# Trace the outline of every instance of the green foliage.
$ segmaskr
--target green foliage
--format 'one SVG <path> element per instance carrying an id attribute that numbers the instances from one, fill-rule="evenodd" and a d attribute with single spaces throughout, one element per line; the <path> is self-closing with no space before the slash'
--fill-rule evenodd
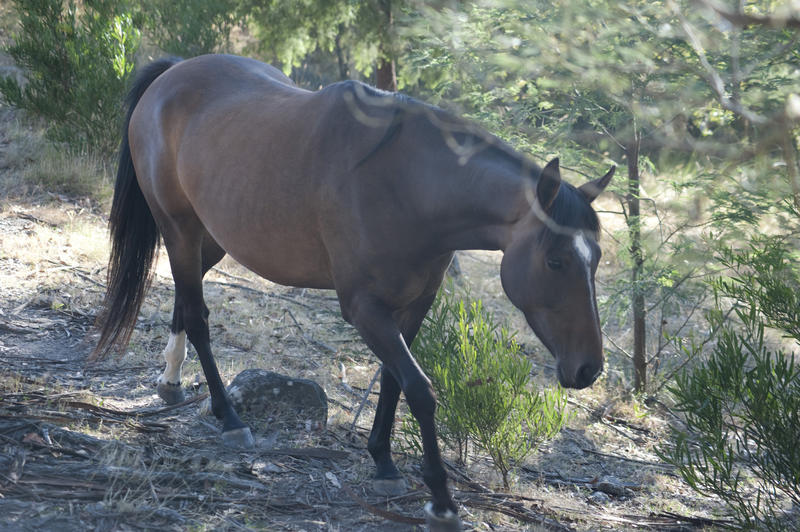
<path id="1" fill-rule="evenodd" d="M 520 353 L 519 347 L 506 329 L 498 325 L 491 314 L 484 310 L 480 301 L 467 302 L 459 301 L 446 290 L 442 289 L 412 347 L 415 357 L 431 380 L 438 397 L 437 426 L 445 444 L 457 451 L 461 460 L 465 462 L 469 444 L 473 443 L 488 453 L 507 487 L 509 471 L 543 442 L 555 436 L 567 421 L 566 394 L 560 389 L 532 392 L 530 380 L 531 363 Z M 401 429 L 412 447 L 419 449 L 414 424 L 407 419 Z"/>
<path id="2" fill-rule="evenodd" d="M 647 343 L 633 344 L 634 359 L 644 344 L 647 364 L 675 363 L 673 345 L 688 322 L 670 319 L 682 310 L 692 312 L 700 303 L 705 289 L 693 280 L 714 267 L 703 244 L 742 237 L 741 226 L 774 216 L 774 203 L 789 195 L 800 197 L 797 163 L 798 113 L 792 111 L 800 78 L 795 31 L 781 27 L 781 7 L 773 1 L 713 4 L 723 8 L 761 16 L 776 13 L 773 21 L 762 24 L 733 24 L 712 9 L 687 1 L 575 1 L 482 0 L 421 8 L 404 27 L 404 37 L 415 43 L 401 66 L 401 79 L 428 99 L 458 108 L 514 145 L 542 161 L 556 155 L 582 174 L 597 177 L 612 160 L 625 165 L 635 157 L 641 175 L 615 179 L 611 187 L 616 193 L 627 234 L 614 234 L 624 271 L 619 272 L 606 309 L 627 325 L 633 316 L 646 315 Z M 715 224 L 715 238 L 704 241 L 696 234 L 707 224 Z M 662 200 L 669 181 L 680 191 L 672 202 Z"/>
<path id="3" fill-rule="evenodd" d="M 148 32 L 153 38 L 156 45 L 167 53 L 186 58 L 209 53 L 218 52 L 228 44 L 232 29 L 241 19 L 238 8 L 240 4 L 239 0 L 146 0 L 141 6 Z"/>
<path id="4" fill-rule="evenodd" d="M 493 130 L 501 130 L 541 154 L 543 141 L 614 158 L 639 127 L 650 137 L 643 153 L 652 155 L 664 148 L 686 152 L 709 151 L 717 155 L 732 155 L 748 141 L 772 135 L 789 96 L 795 91 L 800 74 L 793 66 L 799 58 L 792 31 L 749 25 L 740 28 L 687 1 L 672 2 L 641 0 L 620 2 L 604 1 L 530 2 L 526 0 L 482 0 L 442 9 L 422 6 L 402 34 L 415 42 L 403 73 L 407 80 L 418 79 L 420 89 L 440 98 L 460 103 L 467 112 L 490 121 Z M 767 13 L 776 9 L 773 1 L 747 2 L 748 12 Z"/>
<path id="5" fill-rule="evenodd" d="M 20 32 L 6 51 L 25 72 L 27 80 L 22 83 L 11 77 L 0 79 L 0 92 L 8 103 L 40 117 L 48 122 L 50 138 L 79 149 L 90 148 L 109 154 L 118 145 L 122 114 L 122 101 L 128 79 L 132 72 L 134 55 L 140 41 L 140 33 L 134 26 L 125 0 L 87 0 L 79 8 L 73 1 L 53 0 L 15 0 L 14 5 L 20 17 Z"/>
<path id="6" fill-rule="evenodd" d="M 395 60 L 402 54 L 404 40 L 396 39 L 397 27 L 405 19 L 399 15 L 407 11 L 414 12 L 417 3 L 406 0 L 368 0 L 356 2 L 349 0 L 300 0 L 289 2 L 282 0 L 241 0 L 242 11 L 246 12 L 249 27 L 256 38 L 255 51 L 269 60 L 278 63 L 287 75 L 294 69 L 296 77 L 305 78 L 315 86 L 342 79 L 361 76 L 367 79 L 375 73 L 376 64 L 380 59 Z M 326 64 L 337 64 L 337 73 L 324 72 Z M 316 75 L 308 75 L 308 70 L 317 70 Z"/>
<path id="7" fill-rule="evenodd" d="M 288 75 L 294 67 L 299 67 L 308 55 L 319 49 L 329 52 L 345 53 L 339 44 L 347 28 L 355 22 L 360 3 L 345 1 L 324 1 L 304 0 L 296 2 L 242 0 L 243 8 L 248 14 L 249 25 L 256 38 L 256 50 L 279 64 Z M 342 56 L 339 61 L 346 61 Z"/>
<path id="8" fill-rule="evenodd" d="M 777 329 L 797 345 L 800 341 L 800 317 L 799 309 L 800 277 L 796 253 L 788 250 L 785 242 L 776 238 L 760 238 L 752 243 L 750 249 L 737 252 L 725 249 L 720 260 L 734 271 L 733 277 L 715 279 L 712 284 L 717 295 L 716 311 L 709 316 L 721 330 L 718 341 L 708 360 L 678 376 L 671 390 L 676 399 L 677 409 L 685 415 L 686 429 L 674 429 L 675 446 L 662 448 L 663 457 L 678 468 L 679 475 L 695 490 L 720 497 L 730 509 L 739 525 L 745 529 L 795 530 L 798 518 L 784 515 L 781 508 L 787 501 L 800 506 L 800 368 L 795 361 L 796 354 L 770 348 L 765 338 L 765 324 Z M 730 299 L 740 326 L 724 322 L 723 305 Z"/>

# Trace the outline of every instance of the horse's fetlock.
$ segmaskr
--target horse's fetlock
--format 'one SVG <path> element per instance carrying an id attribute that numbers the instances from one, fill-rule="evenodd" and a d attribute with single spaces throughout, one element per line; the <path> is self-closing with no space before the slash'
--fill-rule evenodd
<path id="1" fill-rule="evenodd" d="M 211 410 L 215 417 L 219 419 L 223 419 L 225 417 L 225 413 L 227 408 L 227 404 L 222 400 L 214 400 L 212 397 L 211 406 Z"/>

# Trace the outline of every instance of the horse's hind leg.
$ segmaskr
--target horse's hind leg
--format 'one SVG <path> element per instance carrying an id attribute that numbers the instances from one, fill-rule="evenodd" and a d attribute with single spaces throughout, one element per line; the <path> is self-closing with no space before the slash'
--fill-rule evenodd
<path id="1" fill-rule="evenodd" d="M 231 405 L 212 355 L 208 322 L 208 309 L 204 302 L 202 287 L 202 277 L 224 254 L 218 246 L 209 255 L 208 238 L 192 238 L 184 234 L 171 238 L 165 234 L 165 242 L 168 252 L 175 285 L 176 308 L 174 312 L 173 327 L 179 329 L 182 324 L 188 339 L 196 349 L 209 389 L 212 411 L 223 423 L 222 433 L 223 441 L 226 445 L 238 447 L 251 447 L 255 444 L 250 430 L 241 420 Z"/>
<path id="2" fill-rule="evenodd" d="M 176 292 L 169 340 L 163 352 L 166 364 L 165 370 L 157 381 L 157 392 L 160 398 L 168 404 L 176 404 L 185 400 L 185 395 L 181 383 L 181 369 L 187 353 L 186 336 L 183 314 L 183 303 Z M 203 239 L 202 252 L 202 272 L 203 276 L 224 257 L 225 251 L 207 234 Z"/>
<path id="3" fill-rule="evenodd" d="M 181 386 L 181 369 L 186 356 L 186 334 L 183 324 L 181 306 L 176 298 L 175 306 L 173 310 L 173 316 L 171 330 L 168 342 L 163 352 L 166 363 L 165 369 L 157 381 L 157 392 L 160 398 L 168 404 L 176 404 L 185 400 L 185 395 Z"/>

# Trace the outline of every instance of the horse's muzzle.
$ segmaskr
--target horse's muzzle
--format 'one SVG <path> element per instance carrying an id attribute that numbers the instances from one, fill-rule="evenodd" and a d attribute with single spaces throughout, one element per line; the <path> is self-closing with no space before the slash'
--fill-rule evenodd
<path id="1" fill-rule="evenodd" d="M 572 379 L 565 376 L 561 365 L 558 365 L 558 379 L 562 386 L 566 388 L 581 389 L 591 386 L 596 380 L 602 372 L 603 367 L 602 362 L 598 364 L 592 363 L 586 363 L 581 366 Z"/>

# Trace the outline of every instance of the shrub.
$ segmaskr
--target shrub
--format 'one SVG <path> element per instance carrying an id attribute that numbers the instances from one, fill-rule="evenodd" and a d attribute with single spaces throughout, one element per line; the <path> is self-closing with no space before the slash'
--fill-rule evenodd
<path id="1" fill-rule="evenodd" d="M 491 314 L 484 309 L 480 301 L 459 301 L 446 290 L 441 290 L 412 347 L 415 357 L 431 380 L 438 397 L 437 428 L 444 443 L 457 452 L 461 461 L 465 463 L 469 444 L 476 445 L 488 453 L 494 465 L 501 474 L 506 489 L 510 470 L 546 440 L 556 435 L 567 420 L 565 393 L 559 389 L 534 392 L 530 381 L 531 363 L 521 353 L 518 345 L 506 329 L 498 325 Z M 419 449 L 415 424 L 408 418 L 400 428 L 412 447 Z"/>
<path id="2" fill-rule="evenodd" d="M 26 73 L 26 81 L 21 82 L 11 76 L 0 79 L 0 92 L 8 103 L 43 118 L 49 125 L 48 134 L 52 140 L 68 143 L 71 147 L 96 149 L 104 153 L 111 153 L 119 143 L 122 114 L 122 103 L 128 79 L 133 69 L 133 57 L 139 43 L 140 35 L 126 9 L 126 2 L 118 0 L 85 0 L 79 9 L 74 1 L 52 0 L 13 0 L 20 19 L 20 31 L 6 51 Z"/>
<path id="3" fill-rule="evenodd" d="M 231 31 L 240 18 L 237 12 L 238 0 L 146 0 L 142 5 L 149 34 L 153 37 L 156 45 L 166 52 L 186 58 L 217 51 L 228 43 Z"/>
<path id="4" fill-rule="evenodd" d="M 765 341 L 765 325 L 776 328 L 789 338 L 800 342 L 800 272 L 795 259 L 780 240 L 761 238 L 754 242 L 749 250 L 740 252 L 724 251 L 721 260 L 735 273 L 730 279 L 716 279 L 712 284 L 717 294 L 716 309 L 711 316 L 712 323 L 723 321 L 723 302 L 733 300 L 733 310 L 741 325 L 725 324 L 720 328 L 720 337 L 708 360 L 679 376 L 671 390 L 686 421 L 686 429 L 674 429 L 674 446 L 661 448 L 662 457 L 676 466 L 682 478 L 695 490 L 720 497 L 732 512 L 738 525 L 746 529 L 763 528 L 772 530 L 795 529 L 789 522 L 792 518 L 783 513 L 781 507 L 787 500 L 800 507 L 800 367 L 794 362 L 794 354 L 770 349 Z"/>

